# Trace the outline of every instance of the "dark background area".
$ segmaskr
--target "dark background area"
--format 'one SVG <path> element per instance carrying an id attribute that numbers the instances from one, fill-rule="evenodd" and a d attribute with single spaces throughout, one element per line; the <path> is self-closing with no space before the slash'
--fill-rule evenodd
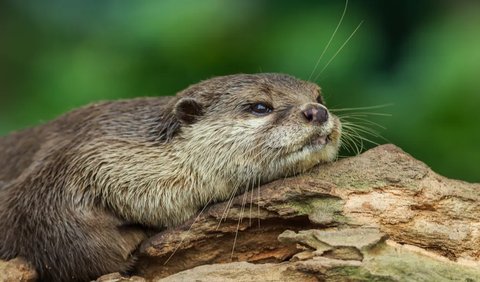
<path id="1" fill-rule="evenodd" d="M 282 72 L 307 80 L 340 19 L 344 5 L 344 1 L 224 1 L 220 0 L 190 1 L 28 1 L 2 0 L 0 4 L 0 135 L 44 122 L 76 107 L 101 100 L 146 96 L 171 95 L 191 84 L 215 76 L 235 73 Z M 350 0 L 343 22 L 312 78 L 322 86 L 329 108 L 348 108 L 392 104 L 391 106 L 370 110 L 392 115 L 368 117 L 384 126 L 380 134 L 445 176 L 480 182 L 480 13 L 480 1 L 411 0 L 399 1 L 368 1 Z M 359 30 L 324 71 L 320 72 L 362 20 Z M 388 142 L 373 137 L 378 144 Z"/>

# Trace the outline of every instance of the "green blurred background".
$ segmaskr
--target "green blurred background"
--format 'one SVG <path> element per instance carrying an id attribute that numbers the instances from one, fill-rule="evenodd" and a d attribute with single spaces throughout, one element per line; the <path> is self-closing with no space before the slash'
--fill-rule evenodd
<path id="1" fill-rule="evenodd" d="M 339 20 L 344 6 L 344 1 L 226 1 L 222 0 L 184 1 L 175 0 L 159 1 L 33 1 L 1 0 L 0 5 L 0 135 L 49 120 L 71 109 L 94 101 L 142 96 L 171 95 L 191 84 L 213 76 L 237 73 L 282 72 L 307 80 Z M 391 103 L 394 105 L 374 110 L 392 115 L 371 118 L 387 128 L 380 133 L 389 141 L 396 144 L 440 173 L 449 177 L 480 182 L 480 1 L 446 1 L 438 0 L 370 1 L 350 0 L 344 21 L 316 72 L 318 73 L 363 19 L 363 26 L 316 81 L 321 85 L 330 108 L 360 107 Z M 377 138 L 377 142 L 387 142 Z"/>

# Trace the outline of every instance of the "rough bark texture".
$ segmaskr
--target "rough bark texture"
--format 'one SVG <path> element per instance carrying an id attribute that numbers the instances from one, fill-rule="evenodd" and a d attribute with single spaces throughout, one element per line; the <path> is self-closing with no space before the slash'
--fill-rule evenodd
<path id="1" fill-rule="evenodd" d="M 431 171 L 428 167 L 392 145 L 383 145 L 368 151 L 361 155 L 318 167 L 306 174 L 273 182 L 234 198 L 231 202 L 219 203 L 209 207 L 196 217 L 178 228 L 164 231 L 144 242 L 139 250 L 138 277 L 123 278 L 118 274 L 100 277 L 99 281 L 196 281 L 316 281 L 320 280 L 375 281 L 480 281 L 480 185 L 447 179 Z"/>
<path id="2" fill-rule="evenodd" d="M 7 262 L 0 259 L 0 281 L 5 282 L 31 282 L 37 280 L 37 274 L 34 268 L 30 264 L 23 260 L 18 258 L 16 258 Z"/>

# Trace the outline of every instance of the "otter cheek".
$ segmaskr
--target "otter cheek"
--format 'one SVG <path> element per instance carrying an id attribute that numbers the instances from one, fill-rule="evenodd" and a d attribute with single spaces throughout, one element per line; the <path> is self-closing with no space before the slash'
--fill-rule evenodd
<path id="1" fill-rule="evenodd" d="M 279 125 L 270 129 L 267 140 L 265 141 L 267 146 L 271 148 L 278 149 L 285 149 L 294 151 L 300 149 L 302 141 L 300 141 L 304 139 L 305 134 L 307 134 L 305 128 L 301 126 L 291 125 Z"/>
<path id="2" fill-rule="evenodd" d="M 258 117 L 260 118 L 249 119 L 242 122 L 243 123 L 250 128 L 254 129 L 258 129 L 263 127 L 264 126 L 268 123 L 268 120 L 264 117 Z"/>

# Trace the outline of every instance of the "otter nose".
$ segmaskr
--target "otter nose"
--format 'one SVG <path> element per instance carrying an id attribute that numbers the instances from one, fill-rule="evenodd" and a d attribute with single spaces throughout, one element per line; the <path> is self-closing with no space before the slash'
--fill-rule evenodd
<path id="1" fill-rule="evenodd" d="M 328 112 L 326 108 L 319 104 L 311 104 L 306 107 L 303 111 L 303 115 L 304 115 L 308 122 L 317 123 L 323 123 L 327 121 L 328 119 Z"/>

